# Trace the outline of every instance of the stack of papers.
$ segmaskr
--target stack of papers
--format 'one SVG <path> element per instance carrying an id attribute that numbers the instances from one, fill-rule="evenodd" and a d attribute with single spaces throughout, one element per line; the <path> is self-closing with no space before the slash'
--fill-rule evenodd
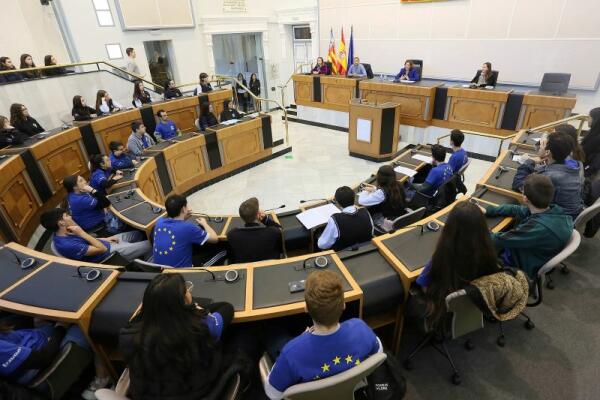
<path id="1" fill-rule="evenodd" d="M 429 164 L 431 163 L 431 158 L 432 157 L 421 154 L 416 154 L 412 155 L 412 158 L 417 160 L 422 161 Z"/>
<path id="2" fill-rule="evenodd" d="M 226 125 L 224 126 L 232 125 L 240 121 L 237 119 L 230 119 L 232 120 L 228 120 L 220 123 L 222 124 L 220 125 Z"/>
<path id="3" fill-rule="evenodd" d="M 403 174 L 409 177 L 412 177 L 418 172 L 414 170 L 406 167 L 400 166 L 396 166 L 393 170 L 397 173 Z"/>
<path id="4" fill-rule="evenodd" d="M 331 215 L 342 212 L 334 205 L 329 203 L 322 206 L 316 207 L 300 213 L 296 216 L 306 229 L 312 229 L 318 226 L 326 224 L 331 216 Z"/>

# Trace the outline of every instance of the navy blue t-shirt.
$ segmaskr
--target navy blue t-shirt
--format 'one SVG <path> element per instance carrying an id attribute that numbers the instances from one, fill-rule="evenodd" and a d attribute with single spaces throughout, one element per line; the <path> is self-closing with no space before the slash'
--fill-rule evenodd
<path id="1" fill-rule="evenodd" d="M 380 348 L 380 343 L 373 331 L 364 321 L 354 318 L 340 324 L 340 328 L 335 332 L 329 335 L 315 335 L 314 333 L 306 332 L 288 342 L 277 359 L 269 376 L 269 384 L 282 393 L 289 387 L 296 384 L 329 377 L 349 369 L 363 361 L 371 355 L 377 353 Z"/>
<path id="2" fill-rule="evenodd" d="M 463 166 L 467 163 L 468 159 L 467 153 L 464 149 L 460 148 L 460 149 L 452 153 L 448 162 L 454 173 L 458 173 L 458 172 L 462 166 Z"/>
<path id="3" fill-rule="evenodd" d="M 121 169 L 132 168 L 133 164 L 132 160 L 130 156 L 124 153 L 123 153 L 118 157 L 116 156 L 111 152 L 110 156 L 111 164 L 114 169 Z"/>
<path id="4" fill-rule="evenodd" d="M 74 220 L 80 227 L 86 231 L 96 227 L 103 223 L 104 223 L 104 210 L 96 208 L 98 204 L 98 200 L 88 193 L 77 194 L 75 193 L 68 193 L 68 201 L 70 212 Z"/>
<path id="5" fill-rule="evenodd" d="M 203 245 L 208 238 L 208 234 L 200 227 L 194 223 L 170 218 L 162 217 L 157 222 L 154 231 L 154 241 L 153 250 L 154 262 L 160 264 L 175 267 L 192 267 L 193 244 Z"/>
<path id="6" fill-rule="evenodd" d="M 445 163 L 441 163 L 432 168 L 429 173 L 425 181 L 431 185 L 431 187 L 426 194 L 432 195 L 435 191 L 453 176 L 453 171 L 449 164 Z"/>
<path id="7" fill-rule="evenodd" d="M 0 333 L 0 376 L 7 377 L 11 375 L 29 356 L 33 350 L 41 349 L 47 342 L 48 338 L 42 330 L 36 329 L 22 329 L 4 333 Z"/>
<path id="8" fill-rule="evenodd" d="M 55 249 L 64 257 L 75 260 L 79 260 L 89 262 L 100 262 L 110 255 L 110 243 L 103 240 L 99 240 L 107 247 L 108 252 L 89 257 L 85 256 L 90 245 L 87 241 L 79 236 L 75 235 L 59 236 L 54 234 L 53 241 Z"/>
<path id="9" fill-rule="evenodd" d="M 101 168 L 97 168 L 92 174 L 90 180 L 89 185 L 101 193 L 105 194 L 107 190 L 101 185 L 108 180 L 111 174 L 111 170 L 105 170 Z"/>
<path id="10" fill-rule="evenodd" d="M 158 132 L 163 140 L 167 140 L 173 138 L 177 136 L 177 128 L 175 124 L 172 120 L 168 120 L 166 123 L 160 122 L 156 125 L 155 132 Z"/>

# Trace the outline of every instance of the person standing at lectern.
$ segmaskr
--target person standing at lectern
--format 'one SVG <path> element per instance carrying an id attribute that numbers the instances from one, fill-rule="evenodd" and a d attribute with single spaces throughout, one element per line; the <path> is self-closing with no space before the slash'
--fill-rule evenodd
<path id="1" fill-rule="evenodd" d="M 370 241 L 373 236 L 374 231 L 373 222 L 367 208 L 358 208 L 354 205 L 355 195 L 354 191 L 346 185 L 337 189 L 335 193 L 335 201 L 342 209 L 341 213 L 334 214 L 330 217 L 326 226 L 318 241 L 318 247 L 323 250 L 332 248 L 337 251 L 350 247 L 359 245 Z"/>
<path id="2" fill-rule="evenodd" d="M 312 74 L 317 75 L 329 75 L 331 72 L 329 67 L 324 62 L 322 57 L 318 57 L 317 59 L 317 63 L 313 68 L 311 72 Z"/>
<path id="3" fill-rule="evenodd" d="M 366 77 L 367 75 L 365 67 L 360 62 L 359 57 L 354 57 L 354 63 L 349 67 L 347 76 L 350 77 Z"/>
<path id="4" fill-rule="evenodd" d="M 395 80 L 415 81 L 419 81 L 419 73 L 415 67 L 412 61 L 406 59 L 404 66 L 400 71 L 395 77 Z"/>

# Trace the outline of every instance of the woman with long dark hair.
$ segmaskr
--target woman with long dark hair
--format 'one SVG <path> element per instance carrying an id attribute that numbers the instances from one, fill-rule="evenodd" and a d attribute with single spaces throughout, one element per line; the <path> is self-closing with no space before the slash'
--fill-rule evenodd
<path id="1" fill-rule="evenodd" d="M 10 125 L 10 121 L 7 117 L 0 115 L 0 147 L 3 147 L 22 144 L 26 139 L 27 141 L 28 136 Z"/>
<path id="2" fill-rule="evenodd" d="M 193 303 L 190 284 L 185 282 L 182 274 L 174 273 L 157 275 L 146 288 L 141 309 L 130 325 L 120 332 L 120 347 L 130 370 L 130 390 L 128 396 L 135 400 L 167 398 L 172 400 L 204 398 L 213 388 L 220 375 L 229 364 L 224 358 L 220 342 L 221 335 L 233 318 L 233 307 L 228 303 L 212 303 L 206 309 Z"/>
<path id="3" fill-rule="evenodd" d="M 492 274 L 500 271 L 497 257 L 486 222 L 485 217 L 479 206 L 468 201 L 460 201 L 452 209 L 444 226 L 432 257 L 416 281 L 424 289 L 428 303 L 428 318 L 431 323 L 436 323 L 445 312 L 445 297 L 452 292 L 461 289 L 472 281 L 482 276 Z"/>
<path id="4" fill-rule="evenodd" d="M 51 68 L 43 70 L 43 74 L 46 76 L 53 76 L 62 75 L 67 73 L 66 69 L 62 67 L 58 67 L 54 68 Z M 44 64 L 46 67 L 58 65 L 56 58 L 52 55 L 46 55 L 44 58 Z"/>
<path id="5" fill-rule="evenodd" d="M 96 114 L 99 116 L 107 114 L 114 112 L 120 111 L 123 107 L 122 105 L 112 99 L 107 91 L 103 90 L 98 90 L 96 98 L 96 102 L 95 106 Z"/>
<path id="6" fill-rule="evenodd" d="M 196 125 L 199 130 L 203 132 L 205 131 L 207 127 L 213 126 L 219 123 L 216 117 L 213 112 L 214 110 L 212 104 L 207 102 L 203 102 L 200 106 L 200 116 L 198 120 L 196 120 Z"/>
<path id="7" fill-rule="evenodd" d="M 146 91 L 144 85 L 143 81 L 139 80 L 134 82 L 134 88 L 132 104 L 137 108 L 141 108 L 145 104 L 149 104 L 153 101 L 148 91 Z"/>
<path id="8" fill-rule="evenodd" d="M 489 61 L 482 64 L 482 69 L 477 71 L 476 75 L 471 82 L 472 86 L 482 87 L 489 86 L 496 87 L 497 75 L 493 73 L 492 69 L 492 65 Z"/>
<path id="9" fill-rule="evenodd" d="M 259 97 L 261 93 L 261 84 L 259 79 L 258 78 L 256 73 L 252 73 L 250 77 L 249 86 L 250 91 L 256 96 Z M 258 100 L 254 99 L 254 107 L 255 111 L 260 111 L 261 107 L 261 102 Z"/>
<path id="10" fill-rule="evenodd" d="M 585 175 L 590 177 L 595 175 L 600 169 L 600 107 L 590 110 L 590 120 L 589 124 L 590 128 L 584 137 L 581 144 L 583 151 L 585 154 Z"/>
<path id="11" fill-rule="evenodd" d="M 207 93 L 213 91 L 213 89 L 210 83 L 208 74 L 204 72 L 203 72 L 199 74 L 199 85 L 195 88 L 194 93 L 195 97 L 196 96 L 202 93 Z"/>
<path id="12" fill-rule="evenodd" d="M 247 87 L 247 83 L 243 74 L 239 72 L 237 76 L 237 81 L 243 85 L 236 83 L 236 90 L 238 102 L 238 105 L 243 108 L 244 113 L 247 113 L 248 109 L 248 102 L 250 97 L 247 91 L 244 87 Z"/>
<path id="13" fill-rule="evenodd" d="M 421 80 L 417 69 L 414 67 L 414 63 L 410 60 L 406 60 L 404 66 L 400 71 L 395 77 L 396 80 L 401 80 L 416 81 Z"/>
<path id="14" fill-rule="evenodd" d="M 224 108 L 220 115 L 220 121 L 222 122 L 234 119 L 239 119 L 242 117 L 240 113 L 236 110 L 233 103 L 231 99 L 225 99 L 223 105 Z"/>
<path id="15" fill-rule="evenodd" d="M 22 54 L 20 57 L 20 69 L 23 70 L 22 75 L 27 79 L 31 79 L 40 78 L 41 74 L 40 70 L 35 70 L 27 71 L 27 69 L 36 68 L 36 66 L 31 55 L 29 54 Z"/>
<path id="16" fill-rule="evenodd" d="M 393 220 L 401 215 L 405 214 L 405 194 L 403 186 L 397 180 L 396 174 L 391 166 L 385 165 L 377 170 L 376 181 L 376 186 L 366 185 L 363 190 L 359 193 L 358 199 L 358 203 L 363 206 L 368 207 L 375 224 L 383 227 L 385 220 Z"/>
<path id="17" fill-rule="evenodd" d="M 20 72 L 16 72 L 16 67 L 14 65 L 10 57 L 0 57 L 0 71 L 15 71 L 10 73 L 0 75 L 0 83 L 6 83 L 19 81 L 23 80 L 23 76 Z"/>
<path id="18" fill-rule="evenodd" d="M 74 95 L 72 103 L 73 101 L 72 115 L 75 121 L 85 121 L 97 117 L 96 111 L 94 108 L 90 107 L 86 104 L 85 97 L 78 95 Z"/>
<path id="19" fill-rule="evenodd" d="M 182 97 L 182 93 L 179 89 L 175 87 L 175 84 L 173 80 L 169 79 L 170 80 L 165 81 L 164 88 L 164 99 L 166 100 L 175 98 Z"/>
<path id="20" fill-rule="evenodd" d="M 17 103 L 13 103 L 10 108 L 10 124 L 19 131 L 24 133 L 31 137 L 37 134 L 45 131 L 43 127 L 37 122 L 38 121 L 29 115 L 28 109 L 25 105 Z"/>

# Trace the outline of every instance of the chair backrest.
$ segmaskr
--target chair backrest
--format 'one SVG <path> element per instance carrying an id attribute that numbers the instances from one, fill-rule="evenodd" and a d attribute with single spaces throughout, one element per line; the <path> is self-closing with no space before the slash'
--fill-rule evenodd
<path id="1" fill-rule="evenodd" d="M 54 243 L 52 239 L 51 241 L 51 245 L 50 245 L 52 253 L 56 256 L 59 257 L 63 257 L 63 258 L 65 257 L 61 255 L 56 248 Z"/>
<path id="2" fill-rule="evenodd" d="M 333 68 L 332 70 L 333 66 L 332 63 L 328 61 L 325 61 L 324 64 L 328 66 L 329 72 L 327 75 L 331 75 L 333 72 Z"/>
<path id="3" fill-rule="evenodd" d="M 407 60 L 411 62 L 412 62 L 414 67 L 417 69 L 419 77 L 419 82 L 423 77 L 423 60 L 417 59 L 410 59 L 412 60 Z"/>
<path id="4" fill-rule="evenodd" d="M 283 399 L 296 400 L 349 399 L 354 399 L 354 392 L 358 384 L 386 360 L 387 357 L 385 353 L 376 353 L 365 360 L 358 365 L 343 372 L 330 377 L 310 382 L 294 385 L 288 388 L 283 394 Z"/>
<path id="5" fill-rule="evenodd" d="M 460 168 L 457 174 L 463 177 L 464 173 L 469 166 L 471 162 L 471 161 L 470 157 L 465 164 Z"/>
<path id="6" fill-rule="evenodd" d="M 572 254 L 576 251 L 579 246 L 581 242 L 581 236 L 578 231 L 574 229 L 570 238 L 563 250 L 547 262 L 539 269 L 537 273 L 539 278 L 543 280 L 546 274 L 561 263 Z"/>
<path id="7" fill-rule="evenodd" d="M 587 223 L 599 214 L 600 214 L 600 197 L 590 206 L 584 209 L 574 221 L 574 227 L 579 233 L 583 234 L 585 230 Z"/>
<path id="8" fill-rule="evenodd" d="M 396 230 L 407 226 L 417 222 L 423 218 L 426 212 L 426 207 L 421 207 L 417 209 L 408 213 L 397 218 L 393 222 L 393 229 Z"/>
<path id="9" fill-rule="evenodd" d="M 134 267 L 135 267 L 143 272 L 151 272 L 160 273 L 165 269 L 173 268 L 173 267 L 165 265 L 149 262 L 139 259 L 135 259 L 133 262 Z"/>
<path id="10" fill-rule="evenodd" d="M 481 311 L 471 300 L 464 289 L 451 293 L 445 298 L 447 310 L 452 313 L 451 328 L 451 334 L 453 339 L 455 339 L 469 333 L 483 328 L 483 315 Z"/>
<path id="11" fill-rule="evenodd" d="M 368 79 L 373 79 L 374 75 L 372 69 L 371 64 L 366 63 L 362 63 L 365 69 L 367 76 Z"/>
<path id="12" fill-rule="evenodd" d="M 433 204 L 435 209 L 441 209 L 453 203 L 456 199 L 458 193 L 457 188 L 457 179 L 460 179 L 458 175 L 454 175 L 439 188 L 433 199 Z"/>
<path id="13" fill-rule="evenodd" d="M 567 92 L 570 81 L 571 75 L 570 73 L 544 73 L 540 86 L 539 91 L 544 92 L 548 92 L 561 94 Z"/>

